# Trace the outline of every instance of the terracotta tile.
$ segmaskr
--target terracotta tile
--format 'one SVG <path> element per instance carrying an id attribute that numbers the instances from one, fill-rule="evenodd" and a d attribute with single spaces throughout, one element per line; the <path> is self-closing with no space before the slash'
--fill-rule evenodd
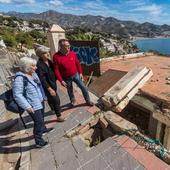
<path id="1" fill-rule="evenodd" d="M 84 133 L 88 130 L 89 130 L 90 126 L 88 124 L 86 125 L 79 130 L 79 134 L 83 134 Z"/>
<path id="2" fill-rule="evenodd" d="M 66 110 L 61 113 L 64 118 L 67 118 L 72 112 L 76 110 L 76 108 L 73 108 Z"/>
<path id="3" fill-rule="evenodd" d="M 121 147 L 124 149 L 129 153 L 139 162 L 143 165 L 149 170 L 155 170 L 153 169 L 160 170 L 166 169 L 168 170 L 168 167 L 170 170 L 170 167 L 168 165 L 158 158 L 153 154 L 148 151 L 139 145 L 137 145 L 137 143 L 133 140 L 126 136 L 122 138 L 117 142 L 121 145 Z"/>
<path id="4" fill-rule="evenodd" d="M 93 114 L 101 110 L 95 106 L 92 107 L 88 107 L 88 109 L 87 110 Z"/>
<path id="5" fill-rule="evenodd" d="M 51 116 L 49 120 L 46 121 L 50 123 L 46 123 L 46 127 L 49 128 L 54 127 L 57 122 L 57 118 L 54 114 L 54 116 Z"/>

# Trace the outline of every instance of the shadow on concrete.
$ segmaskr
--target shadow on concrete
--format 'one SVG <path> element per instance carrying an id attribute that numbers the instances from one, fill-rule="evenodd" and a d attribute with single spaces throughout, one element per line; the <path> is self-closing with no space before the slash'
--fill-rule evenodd
<path id="1" fill-rule="evenodd" d="M 22 151 L 23 152 L 30 151 L 32 149 L 36 149 L 36 145 L 34 144 L 32 145 L 21 147 L 15 146 L 17 147 L 0 147 L 0 154 L 5 154 L 16 153 L 20 153 Z M 4 151 L 6 152 L 3 152 Z"/>
<path id="2" fill-rule="evenodd" d="M 57 116 L 56 119 L 50 120 L 45 121 L 45 124 L 54 123 L 55 122 L 59 122 L 57 120 Z"/>
<path id="3" fill-rule="evenodd" d="M 17 139 L 11 140 L 11 137 L 1 138 L 0 137 L 0 141 L 3 140 L 4 142 L 0 144 L 0 147 L 8 146 L 19 143 L 22 141 L 23 142 L 29 141 L 35 138 L 32 136 L 34 135 L 30 136 L 29 136 L 25 138 L 23 138 L 19 139 L 21 138 Z"/>
<path id="4" fill-rule="evenodd" d="M 34 139 L 33 135 L 31 136 L 27 136 L 29 137 L 22 138 L 11 140 L 11 137 L 8 137 L 0 138 L 0 141 L 4 141 L 0 143 L 0 154 L 4 154 L 17 153 L 29 151 L 29 150 L 37 148 L 36 147 L 36 145 L 34 144 L 30 145 L 30 144 L 27 146 L 19 147 L 21 146 L 10 146 L 13 145 L 18 144 L 22 142 L 22 143 L 25 142 L 30 141 Z"/>
<path id="5" fill-rule="evenodd" d="M 23 114 L 23 116 L 22 116 L 26 125 L 27 128 L 26 129 L 30 129 L 33 128 L 34 123 L 33 122 L 31 116 L 28 114 Z M 21 125 L 19 129 L 11 129 L 10 132 L 6 129 L 0 131 L 3 135 L 7 135 L 11 133 L 18 132 L 16 131 L 24 130 L 25 129 L 24 126 L 21 122 Z M 49 117 L 47 116 L 56 115 L 50 111 L 46 112 L 45 111 L 44 117 Z M 16 118 L 16 119 L 12 121 L 16 121 L 16 123 L 18 123 L 18 119 L 20 118 Z M 2 122 L 5 124 L 7 121 Z"/>
<path id="6" fill-rule="evenodd" d="M 0 132 L 6 131 L 6 128 L 8 128 L 8 129 L 15 125 L 17 122 L 17 118 L 15 119 L 10 119 L 0 123 L 0 128 L 1 126 L 0 130 L 1 128 Z M 7 127 L 7 125 L 8 125 L 8 126 Z"/>
<path id="7" fill-rule="evenodd" d="M 61 106 L 61 112 L 63 112 L 70 109 L 81 107 L 87 106 L 87 104 L 85 103 L 77 104 L 74 106 L 71 105 L 71 103 L 67 103 L 67 104 Z"/>

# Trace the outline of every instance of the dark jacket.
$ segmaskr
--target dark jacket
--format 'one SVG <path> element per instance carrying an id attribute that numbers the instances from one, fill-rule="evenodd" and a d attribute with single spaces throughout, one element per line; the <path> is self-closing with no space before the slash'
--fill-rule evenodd
<path id="1" fill-rule="evenodd" d="M 37 63 L 37 71 L 36 71 L 40 79 L 43 86 L 45 92 L 48 93 L 48 90 L 46 90 L 50 87 L 56 91 L 57 89 L 56 81 L 56 77 L 54 71 L 52 62 L 49 60 L 48 59 L 49 65 L 49 66 L 43 62 L 44 61 L 40 58 Z"/>

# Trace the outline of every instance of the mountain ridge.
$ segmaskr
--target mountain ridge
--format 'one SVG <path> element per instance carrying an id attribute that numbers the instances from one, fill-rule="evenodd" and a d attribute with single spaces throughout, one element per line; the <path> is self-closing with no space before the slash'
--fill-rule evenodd
<path id="1" fill-rule="evenodd" d="M 126 36 L 131 37 L 152 37 L 163 36 L 170 37 L 170 26 L 166 24 L 162 25 L 158 25 L 147 22 L 143 23 L 139 23 L 134 21 L 125 21 L 117 19 L 113 17 L 106 17 L 98 15 L 99 16 L 87 15 L 81 15 L 65 14 L 57 12 L 57 11 L 50 10 L 48 11 L 37 14 L 33 13 L 24 13 L 14 12 L 16 11 L 5 13 L 7 15 L 13 16 L 27 20 L 34 19 L 44 20 L 50 24 L 57 24 L 67 30 L 68 29 L 78 27 L 92 30 L 95 32 L 104 32 L 112 34 Z"/>

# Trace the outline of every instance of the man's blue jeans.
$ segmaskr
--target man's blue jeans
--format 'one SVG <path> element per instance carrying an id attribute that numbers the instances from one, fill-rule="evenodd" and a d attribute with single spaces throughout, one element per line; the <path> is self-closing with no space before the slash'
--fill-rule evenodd
<path id="1" fill-rule="evenodd" d="M 74 81 L 81 90 L 84 98 L 87 103 L 90 102 L 90 99 L 88 91 L 85 85 L 81 79 L 78 72 L 77 74 L 76 72 L 76 74 L 66 79 L 63 80 L 66 82 L 67 86 L 67 91 L 71 102 L 75 101 L 75 97 L 73 91 L 73 84 L 72 84 Z"/>

